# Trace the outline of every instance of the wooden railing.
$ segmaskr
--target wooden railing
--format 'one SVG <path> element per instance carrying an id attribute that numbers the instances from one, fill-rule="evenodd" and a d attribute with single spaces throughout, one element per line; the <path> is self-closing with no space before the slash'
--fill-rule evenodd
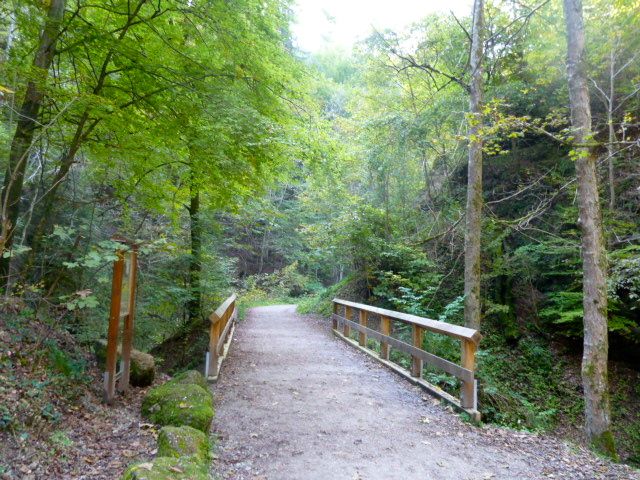
<path id="1" fill-rule="evenodd" d="M 477 388 L 475 378 L 476 352 L 481 336 L 477 330 L 433 320 L 421 317 L 335 298 L 333 302 L 332 324 L 334 333 L 339 337 L 352 344 L 402 375 L 458 408 L 467 412 L 476 420 L 480 420 L 480 414 L 477 409 Z M 461 341 L 461 366 L 423 350 L 423 340 L 425 331 L 441 334 Z M 458 378 L 461 382 L 460 400 L 421 378 L 424 362 Z M 401 322 L 412 326 L 412 345 L 391 336 L 393 321 Z M 411 372 L 406 371 L 390 361 L 390 351 L 391 347 L 406 353 L 412 356 Z M 369 328 L 369 313 L 379 316 L 380 331 Z M 375 352 L 367 347 L 368 337 L 380 341 L 380 353 Z M 358 331 L 358 342 L 350 338 L 352 329 Z M 358 311 L 358 321 L 353 317 Z"/>
<path id="2" fill-rule="evenodd" d="M 218 377 L 222 363 L 226 357 L 233 334 L 234 326 L 237 319 L 236 296 L 234 293 L 222 303 L 210 317 L 210 329 L 209 350 L 206 355 L 205 364 L 205 376 L 211 381 L 216 381 Z"/>

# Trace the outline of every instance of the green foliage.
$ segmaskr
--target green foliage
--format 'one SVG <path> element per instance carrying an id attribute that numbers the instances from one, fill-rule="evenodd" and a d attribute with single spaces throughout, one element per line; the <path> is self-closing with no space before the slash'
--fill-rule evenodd
<path id="1" fill-rule="evenodd" d="M 331 315 L 333 307 L 332 300 L 335 298 L 348 297 L 348 295 L 342 295 L 348 288 L 349 284 L 353 282 L 353 278 L 349 277 L 339 282 L 324 289 L 309 297 L 301 299 L 298 303 L 297 312 L 303 314 L 314 313 L 327 316 Z"/>
<path id="2" fill-rule="evenodd" d="M 76 381 L 87 382 L 89 379 L 85 372 L 86 366 L 84 360 L 72 358 L 69 353 L 59 348 L 55 341 L 46 341 L 45 345 L 48 350 L 49 363 L 53 370 L 63 375 Z"/>
<path id="3" fill-rule="evenodd" d="M 483 339 L 483 347 L 478 353 L 478 366 L 480 387 L 479 398 L 479 407 L 483 414 L 485 421 L 537 431 L 549 430 L 554 427 L 561 418 L 569 417 L 574 422 L 582 410 L 582 401 L 578 393 L 567 384 L 563 376 L 565 366 L 543 341 L 533 338 L 522 338 L 516 347 L 508 347 L 498 335 Z"/>

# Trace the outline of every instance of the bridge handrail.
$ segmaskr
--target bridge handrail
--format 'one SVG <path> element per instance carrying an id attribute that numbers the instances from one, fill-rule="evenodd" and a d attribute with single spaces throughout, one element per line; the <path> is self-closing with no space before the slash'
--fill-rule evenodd
<path id="1" fill-rule="evenodd" d="M 481 339 L 481 335 L 477 330 L 413 315 L 340 299 L 334 297 L 332 321 L 334 333 L 368 353 L 396 371 L 411 379 L 436 395 L 470 414 L 476 419 L 481 418 L 477 408 L 477 391 L 475 378 L 476 356 L 477 347 Z M 461 366 L 424 350 L 422 346 L 424 330 L 461 340 Z M 461 380 L 460 399 L 457 399 L 435 386 L 422 379 L 423 362 L 430 364 Z M 390 362 L 390 350 L 391 346 L 412 356 L 412 367 L 410 373 Z M 412 345 L 391 336 L 393 320 L 413 326 Z M 368 327 L 368 317 L 370 313 L 380 315 L 380 332 Z M 367 348 L 367 337 L 380 341 L 380 355 Z M 359 332 L 358 343 L 350 339 L 351 328 Z M 359 312 L 357 322 L 350 318 L 354 310 Z M 342 325 L 343 333 L 338 330 L 338 325 Z M 338 314 L 340 309 L 344 311 L 343 315 Z"/>
<path id="2" fill-rule="evenodd" d="M 213 381 L 217 380 L 223 360 L 231 338 L 231 334 L 237 318 L 237 310 L 236 306 L 237 294 L 232 294 L 210 315 L 209 319 L 210 323 L 209 337 L 209 349 L 206 355 L 205 364 L 205 376 Z"/>

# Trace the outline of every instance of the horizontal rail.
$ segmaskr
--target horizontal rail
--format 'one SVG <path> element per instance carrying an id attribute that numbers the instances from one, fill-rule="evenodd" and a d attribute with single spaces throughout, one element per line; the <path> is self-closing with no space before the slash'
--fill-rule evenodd
<path id="1" fill-rule="evenodd" d="M 377 331 L 359 324 L 359 323 L 349 320 L 339 315 L 333 314 L 333 318 L 340 323 L 348 323 L 353 329 L 366 334 L 370 337 L 387 344 L 399 350 L 419 358 L 425 362 L 439 368 L 447 373 L 464 381 L 473 381 L 474 375 L 473 371 L 464 368 L 454 363 L 430 353 L 390 336 L 385 335 Z"/>
<path id="2" fill-rule="evenodd" d="M 418 326 L 427 330 L 463 340 L 469 340 L 473 342 L 477 345 L 481 339 L 481 335 L 477 330 L 421 317 L 415 315 L 403 313 L 340 299 L 334 297 L 333 302 L 343 306 L 365 311 L 406 323 Z"/>
<path id="3" fill-rule="evenodd" d="M 237 298 L 237 294 L 233 294 L 225 300 L 212 314 L 210 317 L 210 322 L 213 324 L 218 322 L 223 319 L 229 310 L 230 305 L 234 304 Z M 233 311 L 233 309 L 230 310 Z"/>

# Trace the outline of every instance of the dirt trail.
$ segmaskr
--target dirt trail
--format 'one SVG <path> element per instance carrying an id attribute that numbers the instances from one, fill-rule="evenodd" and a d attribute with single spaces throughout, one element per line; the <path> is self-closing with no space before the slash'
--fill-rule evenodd
<path id="1" fill-rule="evenodd" d="M 582 479 L 639 479 L 638 473 L 623 466 L 612 465 L 575 446 L 570 447 L 551 438 L 493 428 L 477 428 L 467 424 L 419 390 L 331 334 L 328 321 L 312 316 L 296 315 L 294 305 L 255 308 L 237 328 L 230 355 L 223 367 L 221 379 L 213 388 L 217 405 L 214 434 L 218 436 L 218 457 L 212 471 L 223 479 L 283 480 L 292 479 L 368 480 L 373 479 L 532 479 L 553 478 Z"/>

